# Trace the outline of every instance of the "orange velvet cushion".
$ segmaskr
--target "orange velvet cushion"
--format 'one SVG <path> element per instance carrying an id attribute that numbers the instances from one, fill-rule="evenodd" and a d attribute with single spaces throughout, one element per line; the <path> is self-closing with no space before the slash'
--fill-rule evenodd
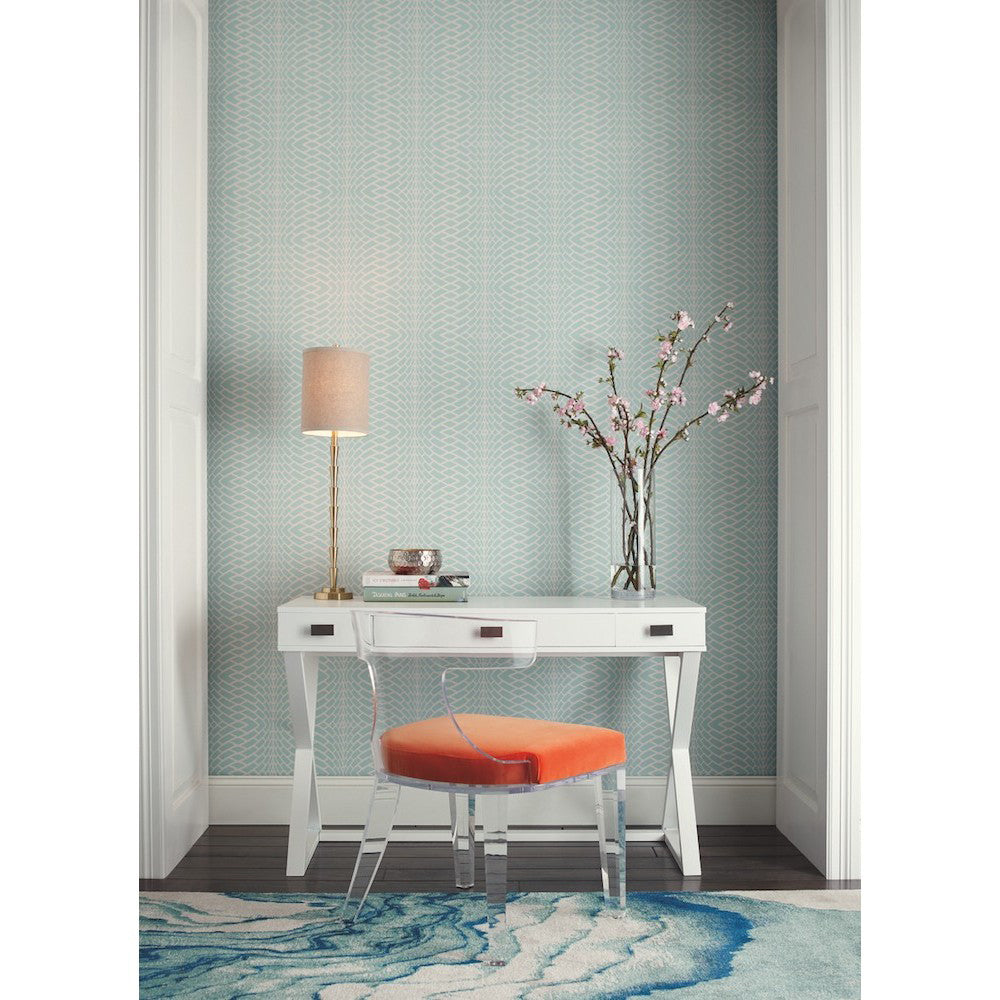
<path id="1" fill-rule="evenodd" d="M 541 784 L 560 780 L 624 763 L 626 758 L 624 734 L 610 729 L 534 719 L 459 713 L 457 718 L 463 730 L 478 747 L 495 757 L 506 759 L 517 758 L 527 763 L 497 763 L 482 756 L 461 736 L 448 716 L 429 719 L 389 729 L 381 737 L 383 765 L 388 773 L 424 780 L 473 785 L 517 784 Z"/>

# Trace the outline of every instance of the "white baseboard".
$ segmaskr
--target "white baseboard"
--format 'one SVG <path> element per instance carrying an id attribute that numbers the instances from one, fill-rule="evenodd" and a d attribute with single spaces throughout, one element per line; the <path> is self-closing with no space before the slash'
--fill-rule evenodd
<path id="1" fill-rule="evenodd" d="M 210 823 L 215 824 L 287 824 L 291 799 L 291 778 L 282 776 L 216 776 L 209 777 Z M 775 820 L 775 778 L 770 776 L 694 777 L 694 785 L 698 823 L 709 825 L 772 825 Z M 593 795 L 592 784 L 557 787 L 548 791 L 510 797 L 510 824 L 516 827 L 589 826 L 593 825 Z M 319 777 L 318 781 L 322 821 L 327 826 L 362 828 L 365 821 L 371 788 L 370 777 Z M 443 793 L 403 788 L 395 828 L 412 827 L 422 828 L 445 827 L 449 823 L 447 796 Z M 665 782 L 661 776 L 637 776 L 628 778 L 627 812 L 629 827 L 658 827 L 662 820 Z M 407 840 L 416 833 L 410 830 Z"/>

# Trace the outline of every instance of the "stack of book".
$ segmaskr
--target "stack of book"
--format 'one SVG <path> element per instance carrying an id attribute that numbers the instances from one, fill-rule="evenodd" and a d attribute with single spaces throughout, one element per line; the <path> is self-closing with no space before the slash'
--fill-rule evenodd
<path id="1" fill-rule="evenodd" d="M 464 602 L 468 600 L 469 577 L 468 572 L 442 573 L 427 575 L 402 575 L 376 570 L 365 572 L 362 579 L 364 602 Z"/>

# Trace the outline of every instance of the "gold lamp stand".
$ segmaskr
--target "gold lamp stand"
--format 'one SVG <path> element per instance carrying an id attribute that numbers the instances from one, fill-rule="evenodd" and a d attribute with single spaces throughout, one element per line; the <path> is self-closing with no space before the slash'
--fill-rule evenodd
<path id="1" fill-rule="evenodd" d="M 345 601 L 353 599 L 353 594 L 338 585 L 338 449 L 340 437 L 358 437 L 368 434 L 369 356 L 365 353 L 334 346 L 314 347 L 303 350 L 301 430 L 304 434 L 330 437 L 329 494 L 329 585 L 313 593 L 314 599 L 326 601 Z"/>
<path id="2" fill-rule="evenodd" d="M 353 594 L 338 585 L 337 551 L 338 543 L 337 528 L 338 494 L 337 474 L 338 470 L 338 432 L 332 432 L 330 438 L 330 457 L 329 516 L 330 520 L 329 535 L 329 585 L 314 593 L 314 599 L 337 601 L 353 599 Z"/>

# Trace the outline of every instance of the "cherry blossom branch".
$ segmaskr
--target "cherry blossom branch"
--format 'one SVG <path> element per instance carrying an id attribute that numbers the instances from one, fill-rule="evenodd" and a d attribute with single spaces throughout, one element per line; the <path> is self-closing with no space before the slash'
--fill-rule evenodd
<path id="1" fill-rule="evenodd" d="M 632 478 L 628 474 L 627 451 L 624 459 L 618 457 L 608 442 L 609 438 L 603 434 L 596 421 L 582 402 L 582 392 L 574 396 L 567 393 L 549 388 L 544 382 L 532 389 L 521 387 L 515 388 L 515 395 L 519 398 L 527 398 L 532 405 L 544 394 L 560 398 L 566 399 L 568 404 L 576 404 L 571 415 L 567 407 L 562 408 L 554 407 L 555 412 L 560 412 L 561 421 L 567 426 L 585 426 L 585 422 L 574 419 L 576 414 L 583 414 L 591 429 L 587 434 L 593 446 L 602 448 L 607 455 L 625 507 L 628 511 L 628 499 L 625 484 L 627 479 Z M 616 465 L 621 467 L 620 473 Z"/>
<path id="2" fill-rule="evenodd" d="M 731 328 L 731 319 L 727 312 L 733 308 L 733 303 L 727 301 L 722 309 L 715 313 L 713 319 L 691 348 L 686 350 L 687 355 L 685 363 L 676 387 L 665 407 L 657 432 L 663 430 L 670 411 L 675 404 L 682 405 L 686 400 L 682 390 L 685 378 L 693 363 L 695 353 L 702 344 L 708 340 L 709 335 L 717 324 L 722 322 L 724 331 Z M 684 329 L 683 323 L 694 325 L 687 313 L 682 312 L 677 314 L 679 331 Z"/>
<path id="3" fill-rule="evenodd" d="M 616 362 L 622 358 L 621 351 L 611 346 L 607 355 L 608 375 L 597 378 L 599 383 L 607 383 L 612 390 L 607 400 L 612 409 L 612 430 L 623 432 L 623 455 L 616 454 L 616 439 L 613 434 L 605 435 L 583 401 L 583 391 L 574 395 L 550 388 L 544 382 L 533 388 L 517 387 L 514 394 L 534 405 L 546 393 L 555 401 L 565 400 L 565 404 L 552 406 L 563 426 L 580 428 L 591 447 L 603 449 L 608 459 L 622 498 L 623 510 L 622 541 L 625 566 L 619 569 L 616 580 L 623 570 L 627 573 L 626 588 L 639 586 L 639 564 L 646 553 L 637 551 L 640 497 L 646 501 L 646 518 L 651 517 L 649 489 L 652 470 L 669 446 L 688 437 L 690 428 L 711 417 L 721 423 L 743 408 L 743 403 L 758 404 L 767 385 L 775 381 L 756 371 L 749 372 L 753 384 L 725 392 L 722 402 L 712 401 L 703 412 L 689 419 L 671 436 L 667 436 L 666 421 L 674 407 L 685 405 L 684 383 L 699 348 L 719 323 L 727 333 L 731 328 L 733 303 L 727 301 L 690 348 L 679 347 L 680 334 L 695 324 L 683 310 L 674 314 L 675 329 L 666 335 L 656 333 L 660 346 L 658 362 L 653 365 L 657 375 L 654 389 L 644 391 L 650 401 L 648 414 L 642 405 L 632 414 L 627 400 L 619 395 L 615 376 Z M 665 373 L 667 366 L 676 363 L 680 350 L 686 353 L 685 364 L 673 389 L 665 397 Z M 642 480 L 635 474 L 641 458 L 642 462 Z M 633 448 L 630 432 L 635 432 L 639 439 Z"/>
<path id="4" fill-rule="evenodd" d="M 629 434 L 631 419 L 627 404 L 618 393 L 615 377 L 615 361 L 621 359 L 622 355 L 617 348 L 609 347 L 607 357 L 609 376 L 608 380 L 612 389 L 612 396 L 609 397 L 609 401 L 615 410 L 622 428 L 623 438 L 623 468 L 627 467 L 630 453 Z"/>
<path id="5" fill-rule="evenodd" d="M 712 402 L 704 412 L 690 419 L 678 429 L 676 433 L 663 444 L 657 447 L 650 472 L 666 448 L 675 442 L 688 437 L 688 429 L 693 425 L 700 425 L 701 421 L 712 416 L 719 422 L 725 422 L 731 413 L 735 413 L 742 408 L 744 400 L 748 400 L 753 406 L 759 403 L 763 392 L 767 384 L 773 384 L 773 377 L 769 378 L 758 372 L 749 373 L 756 381 L 749 387 L 741 386 L 737 390 L 727 392 L 722 403 Z"/>
<path id="6" fill-rule="evenodd" d="M 545 393 L 580 405 L 574 408 L 573 414 L 583 414 L 586 418 L 586 422 L 572 421 L 577 426 L 583 426 L 588 422 L 590 427 L 588 434 L 595 447 L 601 447 L 607 454 L 614 470 L 616 460 L 621 462 L 614 453 L 593 417 L 582 402 L 579 394 L 574 396 L 562 391 L 551 389 L 543 383 L 534 389 L 519 387 L 515 388 L 515 394 L 520 398 L 528 398 L 532 403 Z M 566 426 L 571 426 L 572 415 L 567 410 L 562 416 L 566 422 Z"/>

